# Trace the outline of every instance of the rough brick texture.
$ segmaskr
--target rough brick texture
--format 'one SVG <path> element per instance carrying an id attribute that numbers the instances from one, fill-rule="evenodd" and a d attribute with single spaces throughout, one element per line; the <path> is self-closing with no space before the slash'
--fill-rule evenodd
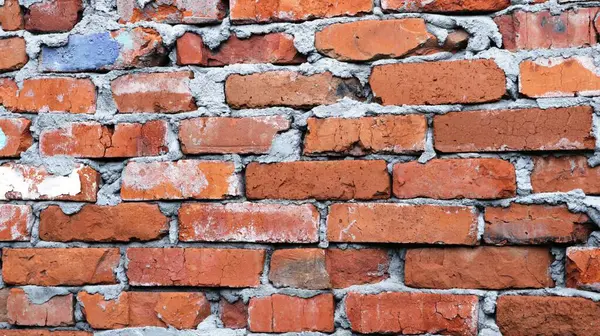
<path id="1" fill-rule="evenodd" d="M 179 237 L 182 241 L 229 241 L 252 242 L 290 243 L 314 243 L 318 241 L 319 214 L 316 208 L 309 204 L 297 205 L 258 204 L 252 203 L 210 204 L 186 203 L 179 209 L 179 218 L 180 222 Z"/>
<path id="2" fill-rule="evenodd" d="M 376 98 L 384 105 L 427 105 L 489 102 L 499 100 L 505 93 L 505 76 L 503 71 L 493 62 L 489 60 L 474 60 L 472 61 L 453 61 L 418 63 L 409 63 L 378 65 L 374 67 L 369 82 Z M 474 77 L 472 73 L 479 74 Z"/>
<path id="3" fill-rule="evenodd" d="M 302 298 L 278 294 L 266 297 L 251 299 L 249 306 L 249 329 L 254 332 L 292 332 L 313 331 L 330 332 L 334 330 L 334 300 L 332 294 L 323 294 L 310 298 Z"/>
<path id="4" fill-rule="evenodd" d="M 106 336 L 397 335 L 497 336 L 516 335 L 599 336 L 600 264 L 600 99 L 600 4 L 581 0 L 0 0 L 0 336 Z"/>
<path id="5" fill-rule="evenodd" d="M 553 287 L 554 283 L 548 271 L 550 265 L 553 259 L 548 248 L 542 247 L 479 247 L 475 248 L 433 248 L 409 249 L 406 255 L 405 281 L 408 286 L 422 288 L 472 288 L 495 289 L 522 288 L 536 288 Z"/>
<path id="6" fill-rule="evenodd" d="M 506 0 L 467 1 L 447 0 L 435 0 L 431 1 L 423 0 L 382 0 L 382 8 L 389 11 L 410 12 L 422 12 L 445 13 L 459 13 L 482 12 L 489 12 L 498 11 L 504 9 L 510 5 L 510 1 Z"/>
<path id="7" fill-rule="evenodd" d="M 370 12 L 373 6 L 372 2 L 367 0 L 350 0 L 342 2 L 337 2 L 333 0 L 309 1 L 297 2 L 285 0 L 273 0 L 265 3 L 261 6 L 257 6 L 253 0 L 235 0 L 231 2 L 231 19 L 240 22 L 258 22 L 281 21 L 299 21 L 316 18 L 323 18 L 347 15 L 355 15 Z"/>
<path id="8" fill-rule="evenodd" d="M 490 199 L 511 197 L 515 195 L 516 185 L 515 169 L 509 162 L 497 159 L 443 159 L 439 160 L 433 160 L 423 165 L 416 162 L 394 164 L 393 175 L 393 192 L 396 197 L 403 198 L 425 197 L 442 199 L 463 198 L 473 198 Z M 439 180 L 434 184 L 430 183 L 437 176 L 444 176 L 444 180 Z"/>
<path id="9" fill-rule="evenodd" d="M 600 181 L 598 177 L 600 174 L 600 169 L 589 165 L 586 158 L 582 156 L 562 156 L 558 157 L 549 156 L 545 157 L 536 157 L 534 160 L 534 167 L 531 176 L 531 183 L 535 192 L 555 192 L 560 191 L 565 192 L 577 189 L 581 189 L 587 194 L 595 195 L 600 193 Z"/>
<path id="10" fill-rule="evenodd" d="M 120 256 L 118 248 L 49 248 L 47 249 L 3 249 L 2 254 L 2 275 L 5 283 L 15 285 L 29 285 L 50 286 L 65 285 L 76 286 L 96 284 L 109 284 L 116 283 L 115 269 L 118 265 Z"/>
<path id="11" fill-rule="evenodd" d="M 503 296 L 498 299 L 496 310 L 498 325 L 503 335 L 512 336 L 529 336 L 547 334 L 581 335 L 586 336 L 596 335 L 600 330 L 600 323 L 594 318 L 600 311 L 600 307 L 597 302 L 583 298 L 571 297 L 535 296 Z"/>
<path id="12" fill-rule="evenodd" d="M 85 205 L 77 214 L 67 215 L 57 206 L 51 206 L 41 212 L 40 216 L 39 235 L 42 240 L 63 242 L 74 241 L 105 242 L 138 240 L 142 241 L 158 239 L 168 231 L 168 218 L 161 213 L 157 205 L 147 204 L 122 203 L 114 206 Z"/>
<path id="13" fill-rule="evenodd" d="M 532 12 L 516 11 L 510 14 L 498 16 L 493 19 L 498 25 L 502 36 L 504 48 L 512 50 L 525 49 L 543 49 L 588 46 L 597 44 L 596 31 L 594 27 L 598 8 L 583 8 L 575 10 L 567 10 L 555 16 L 549 11 Z"/>
<path id="14" fill-rule="evenodd" d="M 122 199 L 133 200 L 185 199 L 191 198 L 200 199 L 221 199 L 239 195 L 239 184 L 233 163 L 226 162 L 189 160 L 184 160 L 175 162 L 151 162 L 147 163 L 137 162 L 131 162 L 124 168 L 121 191 Z"/>
<path id="15" fill-rule="evenodd" d="M 74 324 L 73 309 L 73 295 L 69 294 L 62 296 L 54 296 L 47 301 L 42 303 L 32 302 L 26 293 L 22 289 L 14 288 L 10 292 L 7 302 L 8 315 L 8 319 L 11 324 L 26 326 L 68 326 Z"/>
<path id="16" fill-rule="evenodd" d="M 268 153 L 277 133 L 287 130 L 291 125 L 285 117 L 277 116 L 268 116 L 266 117 L 236 118 L 198 118 L 183 120 L 180 125 L 179 136 L 183 152 L 189 154 L 209 154 L 214 153 L 219 154 L 223 153 L 256 154 Z"/>
<path id="17" fill-rule="evenodd" d="M 116 329 L 128 327 L 153 326 L 160 327 L 170 326 L 180 329 L 192 329 L 210 315 L 210 304 L 203 293 L 185 292 L 123 292 L 116 298 L 112 300 L 107 300 L 100 294 L 90 294 L 86 292 L 79 292 L 78 299 L 82 304 L 85 317 L 92 327 L 99 329 Z"/>
<path id="18" fill-rule="evenodd" d="M 307 121 L 309 129 L 305 139 L 304 153 L 308 155 L 324 153 L 334 153 L 356 155 L 362 155 L 370 153 L 413 153 L 423 151 L 425 146 L 425 137 L 427 129 L 427 122 L 423 116 L 414 115 L 396 116 L 368 117 L 356 119 L 331 118 L 321 119 L 312 118 Z"/>
<path id="19" fill-rule="evenodd" d="M 0 72 L 10 71 L 19 69 L 23 67 L 28 61 L 28 57 L 26 53 L 26 43 L 24 39 L 19 37 L 14 37 L 12 38 L 0 39 Z"/>
<path id="20" fill-rule="evenodd" d="M 310 289 L 342 288 L 352 286 L 380 282 L 388 277 L 387 270 L 389 266 L 389 258 L 386 251 L 373 249 L 355 250 L 349 250 L 331 249 L 327 250 L 317 249 L 282 249 L 274 252 L 271 258 L 269 279 L 276 287 L 288 287 Z"/>
<path id="21" fill-rule="evenodd" d="M 74 123 L 65 128 L 44 130 L 40 135 L 40 150 L 43 155 L 52 156 L 60 155 L 89 158 L 101 158 L 147 156 L 156 156 L 167 152 L 167 124 L 163 121 L 152 121 L 142 124 L 123 123 L 113 126 L 106 126 L 96 123 Z"/>
<path id="22" fill-rule="evenodd" d="M 444 152 L 482 152 L 525 151 L 576 150 L 594 149 L 596 141 L 592 135 L 592 108 L 588 106 L 574 107 L 542 110 L 538 109 L 525 109 L 490 111 L 453 112 L 434 118 L 434 129 L 435 149 Z"/>
<path id="23" fill-rule="evenodd" d="M 406 19 L 381 21 L 377 20 L 369 21 L 359 21 L 350 23 L 336 24 L 327 27 L 315 35 L 315 46 L 319 52 L 336 59 L 344 61 L 367 61 L 382 58 L 398 58 L 416 54 L 420 48 L 429 44 L 435 45 L 436 38 L 427 31 L 424 20 L 416 18 Z"/>
<path id="24" fill-rule="evenodd" d="M 124 113 L 160 112 L 169 113 L 189 111 L 197 109 L 189 87 L 190 78 L 193 76 L 191 72 L 176 72 L 174 73 L 140 73 L 121 76 L 114 80 L 111 84 L 112 93 L 119 112 Z"/>
<path id="25" fill-rule="evenodd" d="M 96 108 L 96 89 L 92 81 L 86 78 L 81 79 L 62 77 L 48 77 L 46 78 L 28 79 L 23 81 L 22 87 L 18 89 L 15 83 L 10 80 L 4 80 L 1 86 L 9 88 L 0 91 L 0 103 L 7 109 L 14 112 L 30 113 L 47 112 L 85 113 L 86 114 L 94 113 Z"/>
<path id="26" fill-rule="evenodd" d="M 419 334 L 423 333 L 457 335 L 477 335 L 478 301 L 477 296 L 418 293 L 397 293 L 365 294 L 350 292 L 346 299 L 346 312 L 352 330 L 361 333 L 386 333 Z"/>
<path id="27" fill-rule="evenodd" d="M 265 256 L 265 250 L 244 249 L 175 248 L 170 249 L 156 248 L 130 248 L 126 250 L 129 263 L 127 274 L 131 284 L 138 286 L 193 286 L 216 287 L 251 287 L 258 286 L 260 274 L 262 273 Z"/>
<path id="28" fill-rule="evenodd" d="M 486 243 L 501 245 L 509 244 L 522 245 L 527 245 L 553 243 L 582 243 L 586 242 L 592 229 L 589 218 L 585 214 L 571 213 L 566 207 L 558 206 L 528 205 L 513 204 L 507 208 L 490 207 L 485 209 L 485 229 L 483 238 Z"/>
<path id="29" fill-rule="evenodd" d="M 578 95 L 585 96 L 595 96 L 599 94 L 600 90 L 600 76 L 592 58 L 585 56 L 577 56 L 569 58 L 539 58 L 534 60 L 524 61 L 520 64 L 520 78 L 519 87 L 522 94 L 529 97 L 565 97 Z"/>
<path id="30" fill-rule="evenodd" d="M 259 164 L 253 163 L 248 166 L 246 172 L 246 193 L 249 198 L 254 199 L 274 198 L 279 199 L 306 199 L 310 198 L 321 199 L 336 199 L 340 200 L 357 199 L 378 199 L 390 197 L 390 182 L 385 161 L 374 160 L 372 161 L 345 161 L 323 162 L 297 162 L 270 164 Z"/>
<path id="31" fill-rule="evenodd" d="M 387 203 L 366 203 L 344 204 L 339 203 L 330 206 L 327 221 L 328 230 L 327 237 L 330 242 L 402 243 L 409 243 L 474 245 L 477 241 L 477 215 L 475 209 L 470 207 L 462 207 L 427 205 L 406 205 Z"/>
<path id="32" fill-rule="evenodd" d="M 31 121 L 24 118 L 8 119 L 10 118 L 2 118 L 0 121 L 0 157 L 19 157 L 21 153 L 28 149 L 33 143 L 33 139 L 30 131 Z"/>
<path id="33" fill-rule="evenodd" d="M 360 86 L 357 80 L 335 77 L 329 72 L 307 76 L 294 72 L 275 71 L 248 75 L 232 75 L 228 77 L 225 86 L 226 97 L 228 104 L 235 108 L 256 108 L 274 106 L 285 106 L 297 108 L 307 108 L 324 104 L 332 104 L 343 98 L 357 98 L 360 92 Z"/>
<path id="34" fill-rule="evenodd" d="M 245 39 L 241 39 L 233 35 L 225 42 L 221 44 L 218 50 L 213 51 L 205 45 L 201 36 L 188 32 L 177 40 L 177 63 L 181 65 L 221 66 L 240 63 L 252 64 L 257 63 L 288 64 L 299 64 L 305 62 L 305 57 L 299 53 L 294 44 L 293 36 L 282 33 L 277 33 L 261 35 L 253 35 Z"/>

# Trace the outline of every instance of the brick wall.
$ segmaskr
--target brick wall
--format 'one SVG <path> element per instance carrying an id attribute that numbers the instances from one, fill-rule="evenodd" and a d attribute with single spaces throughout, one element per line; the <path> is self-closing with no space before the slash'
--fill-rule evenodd
<path id="1" fill-rule="evenodd" d="M 1 251 L 0 336 L 248 335 L 266 333 L 460 335 L 600 335 L 600 235 L 595 231 L 600 220 L 600 151 L 596 152 L 600 123 L 599 2 L 558 0 L 341 0 L 0 0 L 0 245 Z"/>

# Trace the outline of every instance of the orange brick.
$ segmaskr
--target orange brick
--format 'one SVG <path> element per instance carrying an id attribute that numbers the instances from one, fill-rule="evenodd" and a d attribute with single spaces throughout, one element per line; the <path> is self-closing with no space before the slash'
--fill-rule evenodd
<path id="1" fill-rule="evenodd" d="M 280 199 L 308 199 L 313 198 L 321 200 L 332 199 L 344 200 L 355 199 L 375 199 L 388 198 L 390 193 L 390 182 L 385 161 L 378 160 L 366 161 L 314 161 L 286 162 L 271 164 L 250 163 L 246 169 L 246 194 L 249 199 L 257 199 L 271 198 Z"/>
<path id="2" fill-rule="evenodd" d="M 327 221 L 327 237 L 330 242 L 363 243 L 406 243 L 476 245 L 477 241 L 477 214 L 474 208 L 457 206 L 417 205 L 406 205 L 387 203 L 363 203 L 343 204 L 331 204 Z"/>
<path id="3" fill-rule="evenodd" d="M 214 204 L 190 203 L 182 205 L 179 211 L 179 240 L 184 241 L 229 241 L 283 243 L 318 243 L 319 214 L 316 208 L 311 204 L 297 205 L 263 204 L 244 202 L 246 203 Z"/>
<path id="4" fill-rule="evenodd" d="M 31 121 L 24 118 L 17 118 L 13 119 L 3 118 L 0 121 L 0 157 L 18 157 L 33 144 L 33 139 L 30 130 Z"/>
<path id="5" fill-rule="evenodd" d="M 183 152 L 187 154 L 229 153 L 250 154 L 261 154 L 268 153 L 276 134 L 290 128 L 290 121 L 285 116 L 267 116 L 265 117 L 231 118 L 225 117 L 204 117 L 184 120 L 180 122 L 179 137 Z"/>
<path id="6" fill-rule="evenodd" d="M 346 298 L 346 313 L 352 330 L 364 334 L 368 333 L 433 334 L 439 334 L 473 336 L 477 335 L 478 313 L 478 297 L 471 295 L 434 294 L 426 293 L 397 293 L 389 292 L 378 294 L 363 294 L 350 292 Z"/>
<path id="7" fill-rule="evenodd" d="M 398 154 L 419 152 L 424 150 L 427 127 L 427 121 L 423 115 L 407 115 L 405 116 L 388 116 L 366 117 L 355 119 L 334 118 L 320 119 L 308 118 L 308 132 L 305 137 L 304 154 L 332 153 L 359 155 L 374 153 L 394 153 Z"/>
<path id="8" fill-rule="evenodd" d="M 511 197 L 516 194 L 516 178 L 514 166 L 510 163 L 500 159 L 479 158 L 475 159 L 436 159 L 423 164 L 417 162 L 399 163 L 394 166 L 393 178 L 394 182 L 393 189 L 394 195 L 399 198 L 405 198 L 426 197 L 440 199 L 467 198 L 490 199 Z"/>
<path id="9" fill-rule="evenodd" d="M 316 331 L 325 332 L 333 332 L 334 328 L 334 312 L 335 308 L 334 299 L 332 294 L 323 294 L 307 299 L 279 294 L 275 294 L 267 297 L 251 298 L 249 306 L 249 329 L 253 332 L 273 332 L 277 333 L 288 332 Z"/>
<path id="10" fill-rule="evenodd" d="M 121 191 L 122 198 L 126 200 L 192 199 L 222 199 L 240 195 L 239 183 L 234 164 L 230 162 L 187 160 L 172 162 L 129 162 L 123 172 Z"/>
<path id="11" fill-rule="evenodd" d="M 60 285 L 73 286 L 100 284 L 116 284 L 115 269 L 119 265 L 120 254 L 118 248 L 36 248 L 34 249 L 2 249 L 2 274 L 4 282 L 11 285 L 25 285 L 56 286 Z"/>
<path id="12" fill-rule="evenodd" d="M 506 93 L 505 73 L 491 60 L 460 60 L 417 63 L 401 63 L 380 65 L 374 66 L 369 82 L 375 96 L 384 105 L 428 105 L 478 103 L 497 101 Z M 478 76 L 472 76 L 475 72 Z"/>
<path id="13" fill-rule="evenodd" d="M 553 260 L 548 247 L 487 247 L 472 248 L 427 248 L 409 249 L 405 258 L 405 282 L 407 286 L 421 288 L 436 288 L 440 289 L 459 288 L 502 289 L 517 288 L 538 288 L 553 287 L 554 283 L 549 274 L 549 267 Z"/>
<path id="14" fill-rule="evenodd" d="M 265 250 L 237 249 L 196 248 L 127 248 L 127 255 L 129 262 L 127 273 L 130 284 L 137 286 L 192 286 L 215 287 L 258 287 L 265 257 Z"/>

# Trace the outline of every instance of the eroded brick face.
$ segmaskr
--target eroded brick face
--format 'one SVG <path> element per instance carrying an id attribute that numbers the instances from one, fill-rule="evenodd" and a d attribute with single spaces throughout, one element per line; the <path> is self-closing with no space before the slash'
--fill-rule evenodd
<path id="1" fill-rule="evenodd" d="M 478 301 L 476 296 L 462 295 L 416 293 L 398 293 L 364 294 L 351 292 L 346 299 L 346 313 L 350 322 L 352 330 L 361 333 L 400 333 L 404 334 L 431 333 L 438 333 L 456 335 L 477 335 L 477 313 Z"/>
<path id="2" fill-rule="evenodd" d="M 600 133 L 600 6 L 595 1 L 573 0 L 0 0 L 0 336 L 91 336 L 318 335 L 597 336 L 600 332 L 598 301 L 600 293 L 600 143 L 597 138 Z"/>

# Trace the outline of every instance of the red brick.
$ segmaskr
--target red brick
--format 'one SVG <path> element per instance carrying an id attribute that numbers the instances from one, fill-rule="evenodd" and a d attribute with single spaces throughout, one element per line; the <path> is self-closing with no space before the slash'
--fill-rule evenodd
<path id="1" fill-rule="evenodd" d="M 434 117 L 434 130 L 435 148 L 442 152 L 497 152 L 523 150 L 527 151 L 550 150 L 574 150 L 595 149 L 595 140 L 592 134 L 592 119 L 593 111 L 590 106 L 578 106 L 576 107 L 543 109 L 527 109 L 453 112 Z"/>
<path id="2" fill-rule="evenodd" d="M 121 191 L 122 198 L 126 200 L 149 200 L 172 199 L 221 199 L 240 195 L 240 187 L 234 164 L 230 162 L 190 160 L 183 160 L 174 162 L 129 162 L 123 172 Z"/>
<path id="3" fill-rule="evenodd" d="M 588 299 L 572 297 L 528 296 L 521 296 L 503 295 L 498 299 L 496 309 L 496 319 L 502 335 L 509 336 L 567 335 L 590 336 L 598 335 L 600 331 L 600 323 L 597 318 L 600 313 L 600 304 Z"/>
<path id="4" fill-rule="evenodd" d="M 114 100 L 120 113 L 142 113 L 146 112 L 167 113 L 172 113 L 190 111 L 196 110 L 197 108 L 189 86 L 193 73 L 189 71 L 182 71 L 180 72 L 154 73 L 141 73 L 129 74 L 121 76 L 112 81 L 111 86 Z"/>
<path id="5" fill-rule="evenodd" d="M 2 289 L 0 289 L 0 322 L 8 322 L 8 316 L 7 301 L 10 293 L 10 289 L 6 288 Z M 2 331 L 3 330 L 0 330 L 0 336 Z"/>
<path id="6" fill-rule="evenodd" d="M 45 168 L 12 163 L 7 163 L 0 166 L 0 200 L 64 200 L 86 202 L 95 202 L 98 189 L 100 182 L 100 174 L 90 167 L 82 164 L 76 164 L 69 175 L 63 176 L 50 174 Z"/>
<path id="7" fill-rule="evenodd" d="M 230 2 L 230 14 L 232 21 L 240 23 L 263 22 L 286 21 L 298 21 L 339 16 L 352 16 L 370 12 L 374 9 L 371 0 L 348 0 L 341 2 L 332 0 L 314 1 L 297 1 L 275 0 L 267 2 L 262 2 L 259 7 L 254 0 L 235 0 Z"/>
<path id="8" fill-rule="evenodd" d="M 390 182 L 386 162 L 381 160 L 363 161 L 317 161 L 287 162 L 271 164 L 250 163 L 246 169 L 246 194 L 249 199 L 257 199 L 271 198 L 280 199 L 308 199 L 312 198 L 320 200 L 335 199 L 339 200 L 360 199 L 381 199 L 390 197 Z"/>
<path id="9" fill-rule="evenodd" d="M 268 153 L 276 134 L 290 128 L 290 122 L 285 116 L 267 116 L 263 117 L 234 118 L 224 117 L 202 117 L 180 121 L 179 136 L 183 152 L 187 154 L 208 154 L 212 153 L 221 154 L 233 153 L 244 154 L 261 154 Z"/>
<path id="10" fill-rule="evenodd" d="M 21 329 L 4 329 L 0 331 L 0 336 L 90 336 L 94 335 L 90 332 L 80 331 L 67 331 L 51 330 L 33 329 L 29 330 Z"/>
<path id="11" fill-rule="evenodd" d="M 32 208 L 28 205 L 2 204 L 0 206 L 0 241 L 28 241 L 30 236 L 30 228 L 33 224 L 34 218 Z"/>
<path id="12" fill-rule="evenodd" d="M 284 249 L 274 251 L 270 263 L 269 280 L 277 287 L 291 287 L 311 289 L 326 289 L 331 287 L 329 276 L 326 268 L 325 253 L 325 249 L 313 248 L 305 249 Z"/>
<path id="13" fill-rule="evenodd" d="M 127 256 L 129 260 L 127 274 L 130 284 L 136 286 L 192 286 L 215 287 L 255 287 L 259 285 L 265 257 L 265 250 L 237 249 L 191 248 L 127 248 Z"/>
<path id="14" fill-rule="evenodd" d="M 402 63 L 379 65 L 374 67 L 369 82 L 376 98 L 384 105 L 427 105 L 448 104 L 479 103 L 495 101 L 499 100 L 506 92 L 505 74 L 493 60 L 467 60 L 413 63 Z M 472 76 L 475 72 L 478 76 Z"/>
<path id="15" fill-rule="evenodd" d="M 34 249 L 4 249 L 2 255 L 2 274 L 4 282 L 11 285 L 29 285 L 52 286 L 62 285 L 73 286 L 100 284 L 113 284 L 117 282 L 114 272 L 119 263 L 120 255 L 118 248 L 36 248 Z"/>
<path id="16" fill-rule="evenodd" d="M 600 290 L 600 249 L 589 247 L 570 247 L 567 249 L 566 278 L 567 287 L 577 288 L 585 290 L 592 290 L 596 291 Z"/>
<path id="17" fill-rule="evenodd" d="M 572 10 L 566 10 L 555 16 L 549 10 L 536 12 L 516 11 L 512 13 L 498 16 L 493 19 L 498 26 L 502 37 L 504 48 L 511 50 L 554 48 L 564 48 L 597 45 L 594 23 L 595 17 L 598 12 L 598 8 L 580 8 Z"/>
<path id="18" fill-rule="evenodd" d="M 417 53 L 421 47 L 437 44 L 437 39 L 427 31 L 424 20 L 420 18 L 408 18 L 393 20 L 364 20 L 346 23 L 333 24 L 316 33 L 315 38 L 315 47 L 321 53 L 333 58 L 343 61 L 367 61 L 385 58 L 396 58 L 405 57 Z"/>
<path id="19" fill-rule="evenodd" d="M 74 241 L 105 242 L 123 242 L 135 240 L 144 241 L 160 239 L 169 229 L 168 218 L 160 212 L 158 205 L 137 203 L 121 203 L 115 206 L 86 205 L 77 213 L 70 215 L 64 214 L 59 206 L 50 206 L 42 211 L 40 215 L 39 234 L 41 240 L 67 242 Z"/>
<path id="20" fill-rule="evenodd" d="M 318 243 L 319 217 L 319 211 L 311 204 L 295 205 L 268 204 L 248 203 L 240 203 L 221 204 L 195 203 L 183 204 L 179 211 L 179 240 L 184 241 L 229 241 L 252 242 L 285 243 Z"/>
<path id="21" fill-rule="evenodd" d="M 32 4 L 28 9 L 24 17 L 25 29 L 29 31 L 45 33 L 66 32 L 71 30 L 78 22 L 83 11 L 83 7 L 82 0 L 45 0 L 41 2 Z"/>
<path id="22" fill-rule="evenodd" d="M 381 152 L 398 154 L 419 152 L 424 150 L 427 127 L 427 122 L 424 115 L 416 115 L 364 117 L 355 119 L 337 118 L 330 118 L 322 119 L 308 118 L 308 132 L 305 137 L 304 154 L 335 153 L 358 155 Z"/>
<path id="23" fill-rule="evenodd" d="M 2 29 L 6 31 L 11 31 L 23 29 L 23 17 L 21 9 L 18 0 L 5 0 L 3 5 L 0 9 L 0 24 L 2 25 Z"/>
<path id="24" fill-rule="evenodd" d="M 338 249 L 328 249 L 326 252 L 326 264 L 332 288 L 343 288 L 355 285 L 359 285 L 375 283 L 385 280 L 389 277 L 388 271 L 389 267 L 390 259 L 387 251 L 380 249 L 356 249 L 358 250 L 348 249 L 344 250 Z"/>
<path id="25" fill-rule="evenodd" d="M 31 124 L 30 120 L 23 118 L 0 118 L 0 157 L 18 157 L 34 143 L 29 129 Z"/>
<path id="26" fill-rule="evenodd" d="M 486 199 L 506 198 L 514 196 L 516 192 L 516 178 L 514 166 L 509 162 L 500 159 L 484 158 L 477 158 L 473 159 L 436 159 L 423 164 L 417 162 L 399 163 L 393 166 L 393 191 L 395 196 L 399 198 L 405 198 L 426 197 L 440 199 L 467 198 Z"/>
<path id="27" fill-rule="evenodd" d="M 486 207 L 485 216 L 485 229 L 483 237 L 486 243 L 499 245 L 510 244 L 524 245 L 554 243 L 568 243 L 572 244 L 585 243 L 591 231 L 590 220 L 585 214 L 572 213 L 564 206 L 525 205 L 517 204 L 512 204 L 506 208 Z"/>
<path id="28" fill-rule="evenodd" d="M 479 247 L 475 248 L 431 248 L 409 249 L 406 255 L 405 264 L 405 284 L 410 287 L 443 289 L 452 288 L 508 289 L 511 288 L 536 288 L 553 287 L 554 283 L 549 274 L 549 267 L 553 260 L 549 249 L 544 247 Z"/>
<path id="29" fill-rule="evenodd" d="M 56 129 L 44 129 L 40 135 L 40 150 L 43 155 L 50 156 L 61 155 L 91 158 L 133 157 L 140 156 L 154 156 L 163 154 L 168 151 L 167 136 L 168 125 L 166 121 L 156 120 L 143 123 L 120 123 L 116 125 L 103 125 L 94 122 L 72 123 L 64 127 Z"/>
<path id="30" fill-rule="evenodd" d="M 306 58 L 295 49 L 293 36 L 285 33 L 273 33 L 262 35 L 252 35 L 248 38 L 242 39 L 233 34 L 225 41 L 221 43 L 218 49 L 212 50 L 204 44 L 201 36 L 187 31 L 183 36 L 177 39 L 177 64 L 184 65 L 221 66 L 240 63 L 245 63 L 249 64 L 258 63 L 285 64 L 300 64 L 306 61 Z"/>
<path id="31" fill-rule="evenodd" d="M 249 306 L 249 329 L 253 332 L 273 332 L 277 333 L 311 331 L 330 332 L 334 332 L 334 314 L 335 306 L 334 299 L 332 294 L 322 294 L 309 298 L 303 298 L 290 296 L 279 294 L 275 294 L 271 296 L 265 297 L 251 298 Z"/>
<path id="32" fill-rule="evenodd" d="M 576 189 L 581 189 L 587 194 L 595 195 L 600 193 L 600 167 L 590 167 L 587 162 L 587 158 L 582 156 L 569 156 L 555 157 L 550 156 L 546 157 L 534 157 L 534 168 L 531 174 L 531 182 L 534 192 L 538 193 L 543 192 L 567 192 Z"/>
<path id="33" fill-rule="evenodd" d="M 309 108 L 319 105 L 336 103 L 339 99 L 346 98 L 358 99 L 361 91 L 359 82 L 355 78 L 346 79 L 334 76 L 329 72 L 305 76 L 297 72 L 283 71 L 271 71 L 246 75 L 233 74 L 228 77 L 225 84 L 225 92 L 227 103 L 235 109 L 246 108 L 256 108 L 274 106 L 284 106 L 298 108 Z"/>
<path id="34" fill-rule="evenodd" d="M 532 61 L 523 61 L 520 65 L 520 74 L 519 89 L 522 94 L 528 97 L 538 98 L 545 97 L 595 96 L 600 95 L 600 77 L 598 68 L 594 65 L 592 57 L 586 56 L 575 56 L 570 58 L 563 58 L 559 57 L 544 59 L 540 58 Z"/>
<path id="35" fill-rule="evenodd" d="M 11 289 L 7 304 L 8 309 L 9 323 L 22 326 L 65 326 L 74 325 L 73 310 L 73 295 L 69 294 L 62 296 L 54 296 L 44 303 L 38 304 L 30 301 L 28 296 L 23 289 L 17 288 Z"/>
<path id="36" fill-rule="evenodd" d="M 224 18 L 227 14 L 225 1 L 221 0 L 188 1 L 178 0 L 173 1 L 165 0 L 155 0 L 141 8 L 136 0 L 117 0 L 117 12 L 120 17 L 120 23 L 136 22 L 141 21 L 154 21 L 163 23 L 174 24 L 186 23 L 187 24 L 201 24 L 218 22 Z"/>
<path id="37" fill-rule="evenodd" d="M 347 295 L 345 309 L 352 330 L 361 333 L 441 334 L 448 335 L 454 335 L 473 336 L 477 335 L 478 307 L 478 297 L 471 295 L 434 294 L 426 293 L 399 293 L 389 292 L 378 294 L 364 294 L 351 292 Z"/>
<path id="38" fill-rule="evenodd" d="M 100 294 L 89 294 L 85 292 L 80 292 L 77 297 L 82 304 L 85 317 L 92 327 L 96 329 L 116 329 L 128 327 L 146 327 L 150 326 L 161 327 L 169 326 L 179 329 L 195 329 L 200 322 L 210 315 L 210 304 L 203 293 L 187 292 L 122 292 L 117 299 L 107 300 Z"/>
<path id="39" fill-rule="evenodd" d="M 17 103 L 18 87 L 15 81 L 9 78 L 0 78 L 0 104 L 6 108 L 10 108 L 16 106 Z M 6 0 L 4 1 L 10 1 Z"/>
<path id="40" fill-rule="evenodd" d="M 269 279 L 276 287 L 291 287 L 309 289 L 317 289 L 340 288 L 379 282 L 388 278 L 389 257 L 386 251 L 377 249 L 344 250 L 336 249 L 313 249 L 288 249 L 276 250 L 273 254 L 271 259 Z"/>
<path id="41" fill-rule="evenodd" d="M 442 244 L 474 245 L 477 243 L 477 213 L 474 208 L 460 206 L 408 205 L 388 203 L 361 203 L 343 204 L 331 204 L 327 221 L 327 239 L 331 242 L 362 243 L 391 243 Z"/>
<path id="42" fill-rule="evenodd" d="M 82 79 L 72 78 L 46 77 L 44 78 L 28 79 L 24 80 L 22 88 L 18 90 L 15 84 L 8 81 L 1 84 L 4 88 L 0 89 L 0 103 L 6 108 L 14 112 L 27 113 L 50 112 L 83 113 L 94 113 L 96 108 L 96 89 L 92 81 L 86 78 Z"/>
<path id="43" fill-rule="evenodd" d="M 449 13 L 493 12 L 502 10 L 510 6 L 510 0 L 486 0 L 482 1 L 478 0 L 469 0 L 465 1 L 457 0 L 436 0 L 432 1 L 426 0 L 382 0 L 381 5 L 385 11 L 418 12 Z"/>
<path id="44" fill-rule="evenodd" d="M 12 37 L 10 38 L 0 39 L 0 72 L 17 70 L 23 67 L 28 61 L 28 57 L 26 53 L 26 43 L 24 38 L 20 37 Z"/>
<path id="45" fill-rule="evenodd" d="M 80 304 L 81 304 L 85 320 L 89 323 L 92 328 L 99 329 L 108 329 L 125 328 L 129 326 L 130 314 L 129 293 L 125 292 L 121 293 L 117 298 L 109 300 L 105 299 L 102 294 L 90 294 L 86 292 L 80 292 L 77 297 Z"/>
<path id="46" fill-rule="evenodd" d="M 233 303 L 230 303 L 224 299 L 221 299 L 221 308 L 220 317 L 222 322 L 225 328 L 238 329 L 247 328 L 248 321 L 248 308 L 246 304 L 244 304 L 243 300 L 239 300 Z"/>

